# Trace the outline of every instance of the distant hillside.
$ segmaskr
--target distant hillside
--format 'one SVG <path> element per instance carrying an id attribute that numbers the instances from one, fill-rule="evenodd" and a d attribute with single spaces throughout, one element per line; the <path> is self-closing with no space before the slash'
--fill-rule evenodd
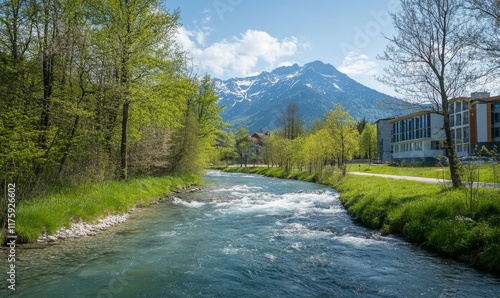
<path id="1" fill-rule="evenodd" d="M 271 130 L 276 128 L 276 120 L 289 103 L 295 102 L 299 108 L 299 112 L 308 126 L 316 118 L 320 118 L 334 107 L 336 103 L 341 103 L 355 119 L 360 120 L 366 117 L 368 121 L 374 121 L 402 113 L 388 109 L 379 104 L 391 97 L 369 88 L 355 81 L 339 71 L 333 66 L 316 60 L 301 67 L 297 65 L 277 68 L 271 72 L 264 72 L 256 76 L 230 79 L 223 81 L 219 79 L 214 79 L 215 88 L 219 98 L 219 104 L 225 106 L 223 117 L 225 121 L 229 122 L 237 127 L 242 126 L 252 131 L 263 130 Z"/>

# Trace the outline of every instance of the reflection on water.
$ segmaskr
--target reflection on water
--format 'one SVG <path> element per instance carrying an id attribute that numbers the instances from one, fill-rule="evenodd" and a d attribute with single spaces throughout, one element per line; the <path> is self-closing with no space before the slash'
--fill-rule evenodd
<path id="1" fill-rule="evenodd" d="M 335 191 L 319 185 L 294 181 L 265 178 L 260 176 L 233 174 L 209 171 L 200 192 L 182 194 L 167 202 L 148 208 L 140 209 L 126 222 L 94 236 L 69 241 L 42 249 L 18 249 L 17 296 L 22 297 L 292 297 L 494 297 L 500 293 L 500 281 L 492 276 L 481 274 L 462 264 L 434 257 L 393 237 L 387 237 L 353 224 L 340 204 Z M 0 291 L 2 297 L 13 293 L 6 291 L 6 285 Z"/>

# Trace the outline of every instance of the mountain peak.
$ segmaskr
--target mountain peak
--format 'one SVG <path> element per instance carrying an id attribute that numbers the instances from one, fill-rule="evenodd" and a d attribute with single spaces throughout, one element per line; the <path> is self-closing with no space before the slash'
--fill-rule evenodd
<path id="1" fill-rule="evenodd" d="M 375 121 L 381 118 L 393 116 L 393 112 L 380 107 L 375 102 L 384 100 L 388 96 L 367 87 L 353 80 L 346 75 L 340 72 L 332 65 L 317 60 L 306 64 L 302 67 L 297 64 L 279 67 L 269 72 L 264 72 L 256 76 L 244 78 L 237 78 L 224 81 L 216 80 L 215 89 L 219 97 L 219 104 L 226 106 L 222 116 L 224 120 L 236 126 L 243 126 L 250 130 L 271 130 L 275 128 L 276 120 L 288 104 L 292 102 L 296 103 L 299 108 L 299 112 L 308 126 L 314 119 L 323 117 L 322 116 L 335 108 L 335 104 L 340 103 L 348 110 L 354 118 L 360 120 L 364 118 L 370 121 Z"/>
<path id="2" fill-rule="evenodd" d="M 282 66 L 275 69 L 271 71 L 272 74 L 280 76 L 280 75 L 284 75 L 292 73 L 297 71 L 301 69 L 297 63 L 294 64 L 289 66 Z"/>
<path id="3" fill-rule="evenodd" d="M 311 62 L 304 65 L 304 69 L 305 68 L 311 69 L 320 74 L 333 76 L 336 75 L 346 75 L 341 73 L 331 64 L 324 63 L 318 60 L 315 61 Z"/>

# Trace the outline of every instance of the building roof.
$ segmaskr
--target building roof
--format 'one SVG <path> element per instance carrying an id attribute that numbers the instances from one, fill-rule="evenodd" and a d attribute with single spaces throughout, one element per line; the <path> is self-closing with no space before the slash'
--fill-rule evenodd
<path id="1" fill-rule="evenodd" d="M 392 116 L 390 117 L 378 119 L 378 120 L 374 122 L 377 123 L 381 121 L 386 121 L 391 120 L 395 118 L 395 116 Z"/>
<path id="2" fill-rule="evenodd" d="M 500 95 L 498 96 L 490 97 L 488 98 L 474 99 L 474 102 L 472 103 L 485 103 L 500 102 Z"/>
<path id="3" fill-rule="evenodd" d="M 391 123 L 397 122 L 402 120 L 427 114 L 439 114 L 439 113 L 435 111 L 426 110 L 424 111 L 420 111 L 405 115 L 397 117 L 388 121 Z"/>
<path id="4" fill-rule="evenodd" d="M 496 96 L 488 97 L 481 98 L 467 97 L 460 97 L 454 98 L 449 100 L 449 103 L 453 103 L 459 101 L 470 101 L 472 104 L 483 103 L 497 102 L 500 101 L 500 95 Z"/>

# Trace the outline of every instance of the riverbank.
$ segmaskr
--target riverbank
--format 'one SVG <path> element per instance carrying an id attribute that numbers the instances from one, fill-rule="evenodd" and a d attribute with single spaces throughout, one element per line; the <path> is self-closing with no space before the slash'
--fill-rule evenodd
<path id="1" fill-rule="evenodd" d="M 200 182 L 200 177 L 191 175 L 184 176 L 152 177 L 122 181 L 110 181 L 102 183 L 89 185 L 81 185 L 75 188 L 66 188 L 42 198 L 21 201 L 16 207 L 16 227 L 19 243 L 48 242 L 94 234 L 98 231 L 120 223 L 127 219 L 134 208 L 148 206 L 162 200 L 170 193 L 190 186 Z"/>
<path id="2" fill-rule="evenodd" d="M 351 216 L 357 221 L 367 227 L 380 230 L 384 233 L 400 235 L 409 242 L 419 245 L 435 252 L 444 257 L 465 261 L 484 271 L 500 275 L 500 190 L 481 188 L 445 189 L 443 185 L 378 177 L 348 175 L 344 177 L 337 174 L 326 173 L 322 175 L 303 172 L 294 172 L 288 173 L 278 168 L 222 168 L 222 171 L 254 173 L 272 177 L 291 179 L 320 183 L 334 188 L 340 192 L 340 200 Z"/>

